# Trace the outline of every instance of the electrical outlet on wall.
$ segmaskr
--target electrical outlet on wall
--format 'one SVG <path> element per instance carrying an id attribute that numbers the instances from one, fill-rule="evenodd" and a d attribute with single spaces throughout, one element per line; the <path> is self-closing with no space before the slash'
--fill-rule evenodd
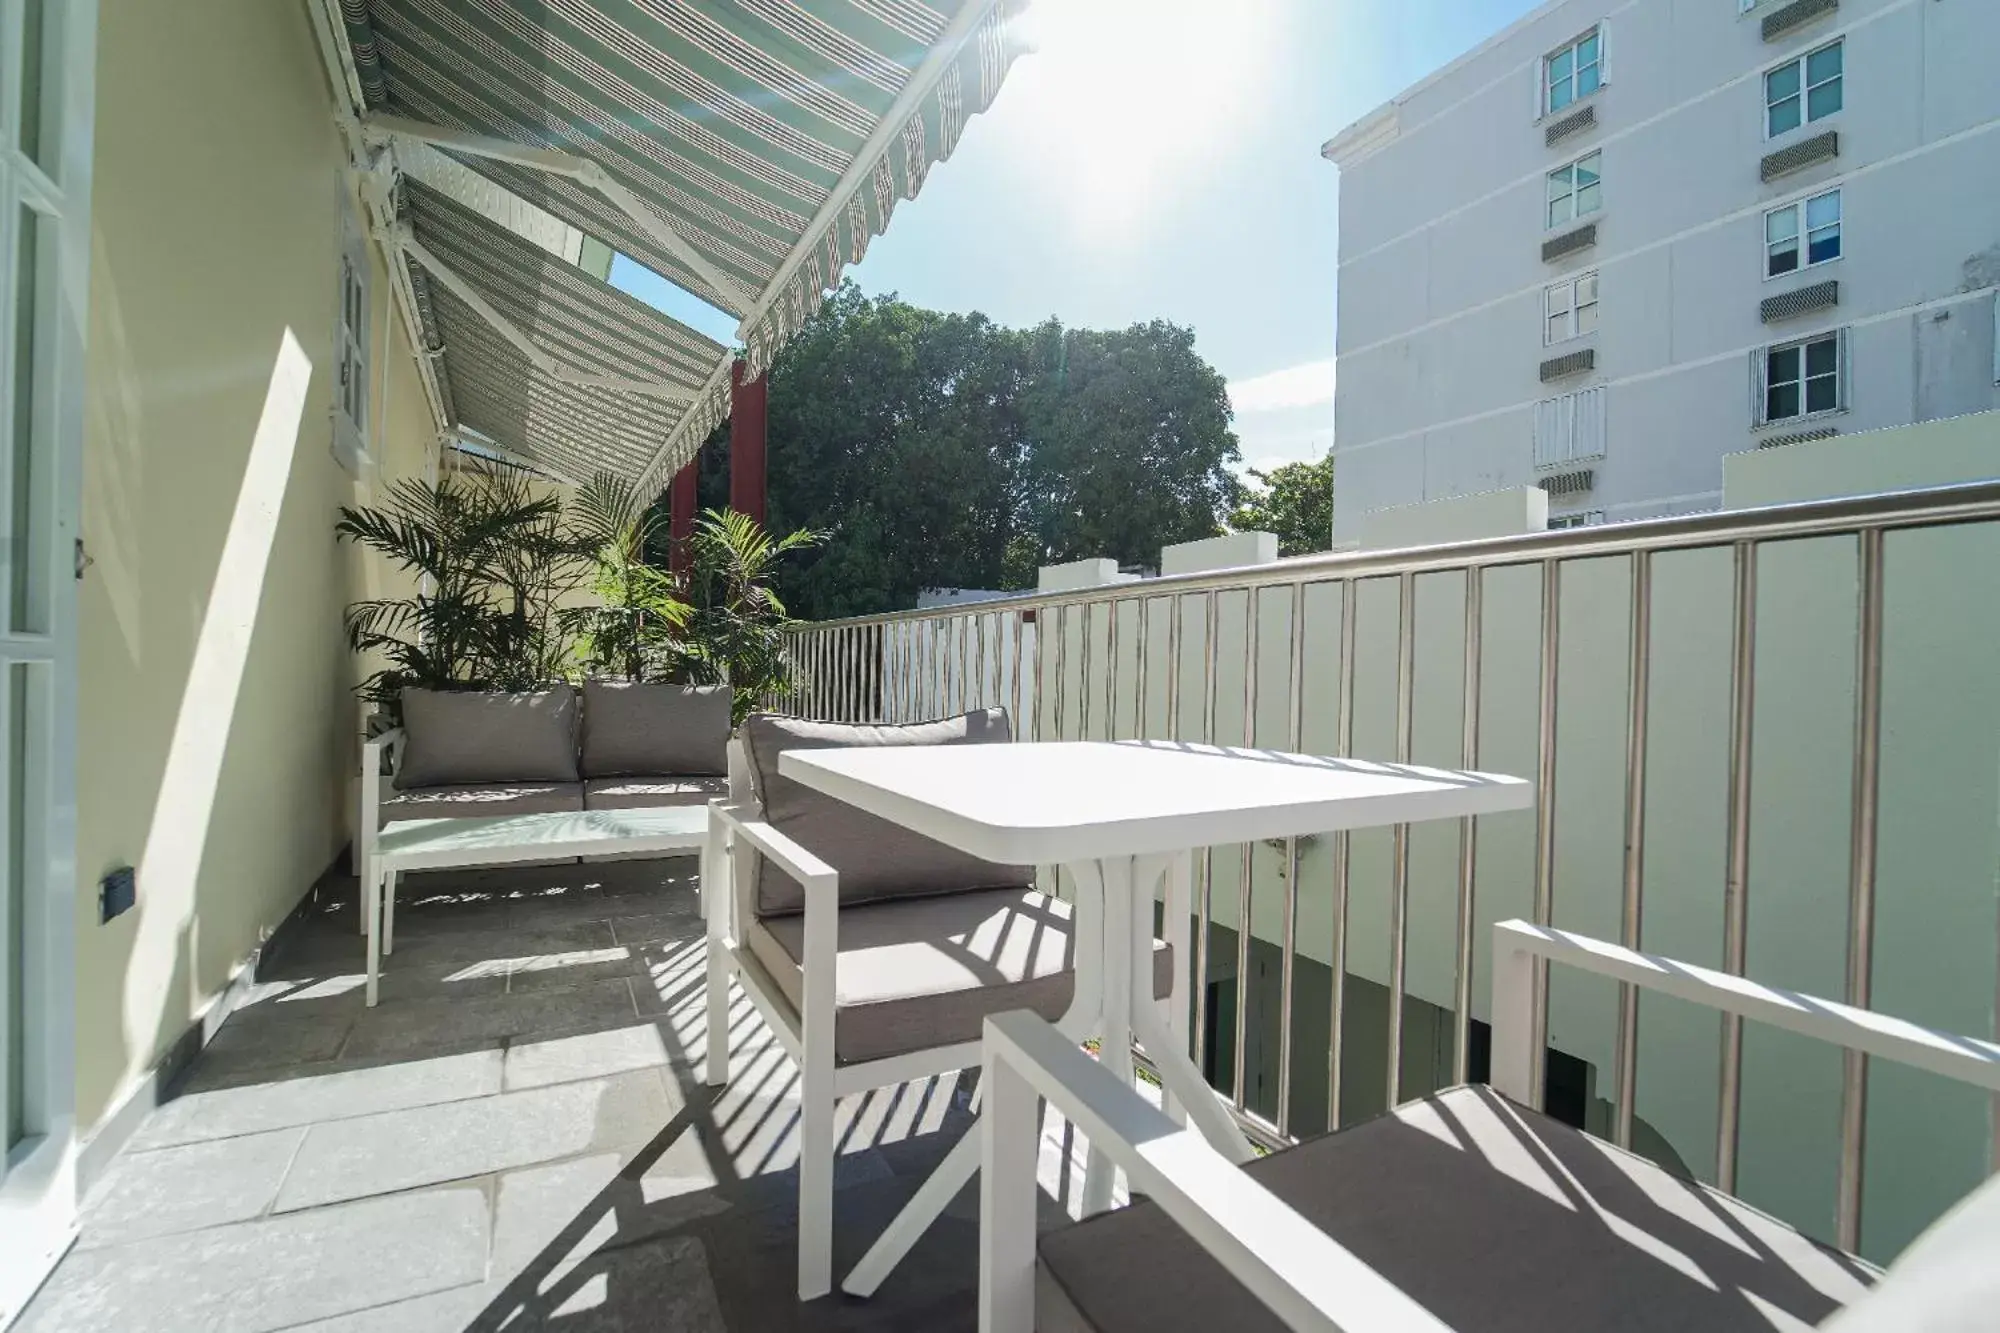
<path id="1" fill-rule="evenodd" d="M 110 871 L 100 882 L 100 923 L 106 923 L 132 908 L 136 902 L 136 873 L 133 867 L 125 866 Z"/>

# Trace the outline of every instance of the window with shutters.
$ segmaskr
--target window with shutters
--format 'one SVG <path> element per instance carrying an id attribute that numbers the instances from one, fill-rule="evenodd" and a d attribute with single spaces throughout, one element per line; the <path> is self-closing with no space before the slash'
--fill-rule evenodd
<path id="1" fill-rule="evenodd" d="M 1597 213 L 1602 206 L 1601 152 L 1593 152 L 1548 174 L 1546 227 L 1557 228 L 1582 217 Z"/>
<path id="2" fill-rule="evenodd" d="M 1547 521 L 1547 529 L 1552 530 L 1560 530 L 1600 525 L 1605 521 L 1605 511 L 1600 509 L 1550 515 Z"/>
<path id="3" fill-rule="evenodd" d="M 1546 115 L 1559 112 L 1596 92 L 1603 82 L 1604 35 L 1600 24 L 1543 58 L 1541 69 L 1541 114 Z"/>
<path id="4" fill-rule="evenodd" d="M 1771 210 L 1765 214 L 1766 278 L 1776 277 L 1839 259 L 1843 254 L 1842 193 L 1838 188 Z"/>
<path id="5" fill-rule="evenodd" d="M 1838 40 L 1766 72 L 1764 81 L 1766 105 L 1766 138 L 1774 139 L 1806 125 L 1831 117 L 1842 109 L 1844 101 L 1844 41 Z"/>
<path id="6" fill-rule="evenodd" d="M 344 467 L 355 473 L 367 452 L 369 395 L 369 333 L 371 309 L 368 259 L 358 231 L 350 214 L 343 229 L 343 248 L 339 268 L 338 314 L 335 340 L 336 370 L 334 389 L 334 453 Z"/>
<path id="7" fill-rule="evenodd" d="M 1791 422 L 1841 411 L 1847 406 L 1847 331 L 1838 330 L 1806 339 L 1774 345 L 1753 354 L 1752 367 L 1756 422 L 1759 426 Z"/>
<path id="8" fill-rule="evenodd" d="M 1551 346 L 1580 337 L 1596 330 L 1598 317 L 1598 275 L 1595 270 L 1556 282 L 1545 289 L 1544 346 Z"/>
<path id="9" fill-rule="evenodd" d="M 1534 465 L 1538 468 L 1562 467 L 1574 462 L 1602 457 L 1605 453 L 1606 431 L 1606 388 L 1599 386 L 1542 400 L 1535 406 L 1533 428 Z"/>

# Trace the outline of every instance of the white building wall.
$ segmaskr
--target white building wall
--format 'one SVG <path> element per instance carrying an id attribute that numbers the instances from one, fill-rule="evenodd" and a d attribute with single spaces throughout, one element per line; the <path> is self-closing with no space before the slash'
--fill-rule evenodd
<path id="1" fill-rule="evenodd" d="M 1590 493 L 1556 499 L 1553 511 L 1604 510 L 1613 520 L 1710 508 L 1720 503 L 1721 456 L 1806 427 L 1869 430 L 1997 407 L 1994 294 L 2000 283 L 2000 86 L 1991 58 L 2000 47 L 2000 5 L 1986 0 L 1842 0 L 1836 11 L 1767 44 L 1759 27 L 1773 0 L 1742 16 L 1728 0 L 1558 0 L 1413 89 L 1327 146 L 1342 170 L 1338 351 L 1336 538 L 1352 537 L 1366 511 L 1537 483 L 1531 445 L 1534 404 L 1559 392 L 1608 385 L 1607 447 Z M 1830 328 L 1851 329 L 1847 408 L 1832 418 L 1753 429 L 1752 352 Z M 1535 110 L 1542 56 L 1596 24 L 1605 30 L 1605 85 L 1592 98 L 1598 125 L 1549 148 Z M 1838 38 L 1844 40 L 1844 109 L 1773 141 L 1764 137 L 1763 72 Z M 1821 267 L 1764 280 L 1764 211 L 1837 185 L 1843 192 L 1843 257 Z M 1604 199 L 1595 246 L 1550 264 L 1540 258 L 1546 220 L 1545 173 L 1590 152 L 1601 152 Z M 1599 330 L 1553 348 L 1542 344 L 1542 298 L 1549 282 L 1589 270 L 1600 274 Z M 1762 184 L 1758 167 L 1764 154 L 1831 128 L 1841 134 L 1838 159 Z M 1831 278 L 1841 283 L 1838 307 L 1774 325 L 1759 320 L 1762 299 Z M 1592 347 L 1596 369 L 1545 386 L 1538 373 L 1544 358 Z"/>

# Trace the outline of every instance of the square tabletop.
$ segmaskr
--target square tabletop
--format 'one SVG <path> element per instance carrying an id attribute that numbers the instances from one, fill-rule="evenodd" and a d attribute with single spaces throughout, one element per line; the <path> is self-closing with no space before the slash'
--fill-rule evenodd
<path id="1" fill-rule="evenodd" d="M 1045 864 L 1188 849 L 1349 829 L 1529 809 L 1534 803 L 1533 783 L 1511 776 L 1165 741 L 1122 741 L 835 748 L 785 751 L 779 758 L 780 773 L 816 790 L 980 858 L 1008 864 Z"/>

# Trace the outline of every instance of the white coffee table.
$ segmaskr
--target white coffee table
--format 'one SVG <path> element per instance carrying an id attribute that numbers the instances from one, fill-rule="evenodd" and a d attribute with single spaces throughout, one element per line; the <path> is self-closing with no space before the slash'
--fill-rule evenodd
<path id="1" fill-rule="evenodd" d="M 698 851 L 706 840 L 707 805 L 400 821 L 381 828 L 374 861 L 378 877 L 363 886 L 363 910 L 367 928 L 366 1005 L 377 1004 L 381 955 L 393 950 L 393 909 L 396 880 L 401 871 L 469 868 L 586 856 Z"/>
<path id="2" fill-rule="evenodd" d="M 1526 809 L 1534 804 L 1533 784 L 1515 777 L 1169 742 L 1080 742 L 785 751 L 779 772 L 821 792 L 981 858 L 1008 864 L 1062 865 L 1076 885 L 1076 999 L 1058 1026 L 1071 1040 L 1101 1039 L 1100 1060 L 1116 1077 L 1131 1082 L 1133 1039 L 1144 1046 L 1167 1091 L 1217 1149 L 1241 1162 L 1253 1153 L 1231 1113 L 1211 1090 L 1153 999 L 1150 959 L 1153 888 L 1177 860 L 1195 848 Z M 962 1139 L 841 1285 L 852 1295 L 869 1296 L 978 1169 L 977 1133 Z M 1085 1210 L 1108 1207 L 1111 1187 L 1109 1164 L 1094 1153 L 1086 1175 Z M 1185 973 L 1187 949 L 1181 947 L 1174 962 Z"/>

